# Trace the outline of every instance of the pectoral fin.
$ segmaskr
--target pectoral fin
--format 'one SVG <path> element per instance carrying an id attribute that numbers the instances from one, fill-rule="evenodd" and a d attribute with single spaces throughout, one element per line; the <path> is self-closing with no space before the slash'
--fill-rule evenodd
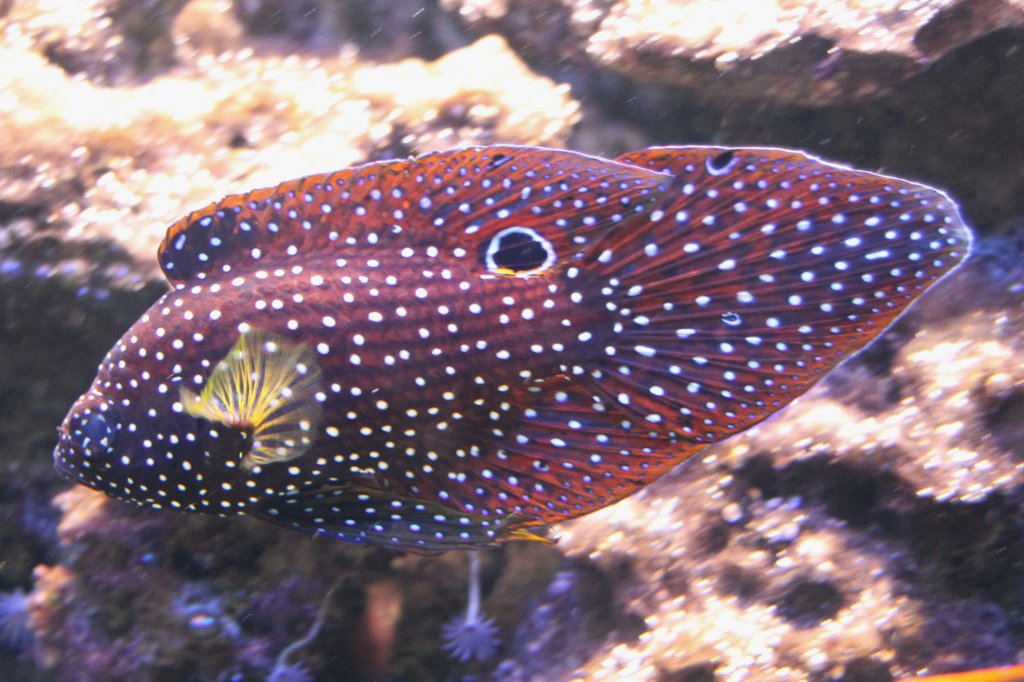
<path id="1" fill-rule="evenodd" d="M 289 342 L 276 335 L 258 329 L 241 334 L 227 356 L 216 365 L 198 395 L 183 386 L 181 390 L 181 401 L 185 411 L 190 415 L 251 432 L 252 444 L 241 462 L 245 468 L 291 460 L 301 456 L 314 442 L 321 415 L 321 407 L 315 396 L 320 388 L 321 371 L 312 350 L 302 344 Z"/>

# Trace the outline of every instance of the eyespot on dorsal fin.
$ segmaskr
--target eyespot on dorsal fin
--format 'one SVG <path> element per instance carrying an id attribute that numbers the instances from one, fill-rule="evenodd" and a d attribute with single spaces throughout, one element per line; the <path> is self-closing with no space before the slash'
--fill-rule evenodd
<path id="1" fill-rule="evenodd" d="M 616 162 L 671 175 L 688 174 L 700 171 L 716 176 L 724 176 L 745 160 L 749 164 L 751 154 L 756 154 L 760 158 L 773 160 L 788 159 L 795 161 L 805 161 L 809 158 L 806 154 L 779 149 L 765 148 L 737 148 L 706 146 L 668 146 L 666 147 L 653 147 L 623 154 L 616 158 Z"/>
<path id="2" fill-rule="evenodd" d="M 291 343 L 276 335 L 259 330 L 252 330 L 241 334 L 225 358 L 216 365 L 198 395 L 182 386 L 180 398 L 184 409 L 190 415 L 250 432 L 252 441 L 249 450 L 242 459 L 242 466 L 249 469 L 255 466 L 291 460 L 301 456 L 312 444 L 315 439 L 321 416 L 321 407 L 315 396 L 320 387 L 321 370 L 312 351 L 303 344 Z"/>
<path id="3" fill-rule="evenodd" d="M 587 243 L 589 233 L 603 231 L 638 214 L 660 197 L 667 176 L 642 169 L 572 152 L 531 147 L 493 146 L 427 154 L 410 160 L 384 161 L 289 181 L 273 187 L 230 196 L 194 212 L 170 226 L 159 249 L 159 262 L 169 281 L 176 286 L 215 275 L 289 265 L 289 261 L 363 245 L 385 247 L 394 243 L 396 249 L 434 246 L 453 257 L 473 259 L 484 271 L 491 237 L 510 228 L 530 226 L 551 246 L 555 260 L 581 251 Z M 491 259 L 498 275 L 515 274 L 492 249 Z"/>

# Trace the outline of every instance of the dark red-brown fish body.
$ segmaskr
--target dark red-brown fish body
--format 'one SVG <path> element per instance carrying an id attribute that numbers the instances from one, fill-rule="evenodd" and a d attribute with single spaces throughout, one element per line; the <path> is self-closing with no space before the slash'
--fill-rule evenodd
<path id="1" fill-rule="evenodd" d="M 55 460 L 62 472 L 109 494 L 149 506 L 229 514 L 246 513 L 301 529 L 328 532 L 346 540 L 429 550 L 485 544 L 519 535 L 520 529 L 593 511 L 635 491 L 699 449 L 768 417 L 880 332 L 925 289 L 967 256 L 971 239 L 952 202 L 940 192 L 904 181 L 836 167 L 791 151 L 684 148 L 646 150 L 612 162 L 563 151 L 512 147 L 490 147 L 427 155 L 413 160 L 373 164 L 232 197 L 192 214 L 169 229 L 159 259 L 173 286 L 108 354 L 90 391 L 80 398 L 64 422 Z"/>

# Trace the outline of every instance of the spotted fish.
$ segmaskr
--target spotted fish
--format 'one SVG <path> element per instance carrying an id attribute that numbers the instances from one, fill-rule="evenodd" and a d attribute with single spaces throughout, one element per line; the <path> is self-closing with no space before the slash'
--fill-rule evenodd
<path id="1" fill-rule="evenodd" d="M 953 201 L 940 191 L 894 178 L 849 169 L 789 150 L 704 147 L 653 148 L 606 160 L 567 151 L 493 145 L 365 165 L 225 198 L 172 224 L 159 250 L 159 263 L 172 286 L 114 346 L 60 428 L 54 463 L 63 474 L 109 495 L 150 507 L 228 515 L 243 514 L 352 542 L 434 551 L 533 537 L 530 528 L 586 514 L 628 496 L 708 445 L 742 431 L 775 413 L 879 334 L 923 292 L 967 257 L 972 239 Z"/>

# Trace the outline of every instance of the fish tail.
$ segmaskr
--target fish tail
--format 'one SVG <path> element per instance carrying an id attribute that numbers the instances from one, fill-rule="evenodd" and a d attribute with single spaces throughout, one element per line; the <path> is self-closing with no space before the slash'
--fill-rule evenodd
<path id="1" fill-rule="evenodd" d="M 599 275 L 610 327 L 601 340 L 598 388 L 654 431 L 696 444 L 714 442 L 757 423 L 800 395 L 825 373 L 871 341 L 928 288 L 966 259 L 972 240 L 953 200 L 938 190 L 902 180 L 841 167 L 795 152 L 762 149 L 662 148 L 629 154 L 618 161 L 673 176 L 663 199 L 642 216 L 605 236 L 584 258 Z"/>

